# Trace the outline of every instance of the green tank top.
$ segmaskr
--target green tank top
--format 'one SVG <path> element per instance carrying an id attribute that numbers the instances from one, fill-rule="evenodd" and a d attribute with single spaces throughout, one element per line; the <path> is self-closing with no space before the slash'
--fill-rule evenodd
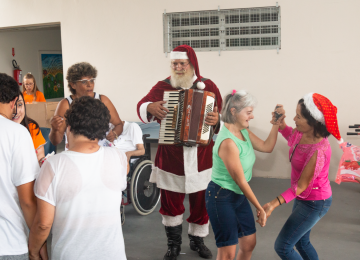
<path id="1" fill-rule="evenodd" d="M 246 141 L 243 141 L 238 138 L 227 129 L 225 125 L 224 125 L 217 136 L 215 144 L 213 148 L 213 162 L 212 173 L 211 178 L 213 182 L 217 184 L 223 188 L 230 190 L 238 194 L 243 194 L 240 188 L 235 182 L 227 170 L 222 160 L 218 155 L 218 151 L 221 144 L 225 139 L 230 139 L 234 141 L 238 148 L 240 153 L 240 159 L 244 172 L 245 177 L 248 183 L 252 177 L 252 169 L 255 162 L 255 155 L 253 147 L 251 143 L 247 129 L 240 130 Z"/>

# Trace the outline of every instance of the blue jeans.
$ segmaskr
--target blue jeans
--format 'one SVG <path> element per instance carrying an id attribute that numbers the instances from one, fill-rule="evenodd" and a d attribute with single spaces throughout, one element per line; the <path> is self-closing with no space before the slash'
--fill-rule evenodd
<path id="1" fill-rule="evenodd" d="M 293 211 L 280 232 L 275 243 L 275 250 L 281 259 L 301 260 L 303 259 L 314 260 L 318 260 L 319 258 L 315 249 L 310 242 L 310 233 L 312 228 L 328 211 L 332 202 L 332 197 L 325 200 L 305 201 L 296 199 L 293 206 Z M 294 250 L 294 246 L 295 246 L 299 253 Z"/>

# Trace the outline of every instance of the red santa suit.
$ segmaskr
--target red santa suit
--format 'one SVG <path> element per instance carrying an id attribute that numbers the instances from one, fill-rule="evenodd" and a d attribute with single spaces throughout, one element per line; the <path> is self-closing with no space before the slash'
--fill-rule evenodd
<path id="1" fill-rule="evenodd" d="M 212 149 L 214 144 L 211 139 L 210 145 L 203 147 L 191 147 L 168 145 L 159 145 L 158 148 L 151 176 L 149 181 L 156 183 L 161 190 L 161 207 L 160 212 L 163 218 L 163 224 L 166 226 L 176 226 L 182 224 L 185 209 L 183 205 L 185 194 L 189 194 L 190 210 L 190 215 L 188 219 L 189 225 L 188 233 L 195 236 L 204 237 L 208 235 L 209 229 L 209 220 L 205 205 L 205 191 L 211 179 L 212 165 Z M 154 121 L 161 123 L 159 119 L 147 113 L 147 107 L 151 102 L 163 101 L 163 94 L 165 90 L 174 91 L 174 87 L 170 85 L 170 77 L 166 79 L 158 82 L 145 97 L 141 99 L 137 106 L 138 115 L 142 122 L 147 123 Z M 216 97 L 216 105 L 220 112 L 222 105 L 222 99 L 218 88 L 211 80 L 201 77 L 201 81 L 205 84 L 204 90 L 214 93 Z M 196 83 L 191 87 L 196 89 Z M 194 82 L 198 78 L 194 75 Z"/>

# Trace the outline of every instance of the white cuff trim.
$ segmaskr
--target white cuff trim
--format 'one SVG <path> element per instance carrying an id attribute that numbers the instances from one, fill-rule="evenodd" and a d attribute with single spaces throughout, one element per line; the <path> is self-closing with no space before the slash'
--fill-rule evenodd
<path id="1" fill-rule="evenodd" d="M 206 237 L 209 233 L 209 222 L 203 225 L 199 225 L 194 223 L 189 223 L 188 235 L 189 234 L 193 236 L 202 237 Z"/>
<path id="2" fill-rule="evenodd" d="M 162 215 L 162 224 L 165 226 L 172 227 L 180 225 L 183 223 L 183 214 L 175 216 Z"/>
<path id="3" fill-rule="evenodd" d="M 169 172 L 167 172 L 158 168 L 153 165 L 152 166 L 152 172 L 150 177 L 149 182 L 156 183 L 158 188 L 181 193 L 185 193 L 185 176 L 179 176 Z"/>
<path id="4" fill-rule="evenodd" d="M 307 94 L 303 97 L 305 106 L 310 113 L 314 118 L 315 119 L 325 125 L 325 121 L 323 113 L 319 110 L 315 103 L 314 104 L 313 95 L 315 93 L 310 93 L 308 94 Z"/>
<path id="5" fill-rule="evenodd" d="M 336 140 L 338 143 L 339 144 L 345 143 L 344 142 L 343 138 L 339 139 L 341 140 Z"/>
<path id="6" fill-rule="evenodd" d="M 154 121 L 155 116 L 154 116 L 149 120 L 151 121 L 148 121 L 147 116 L 147 106 L 153 102 L 146 102 L 144 103 L 140 106 L 139 113 L 141 117 L 141 120 L 145 123 L 149 123 Z"/>
<path id="7" fill-rule="evenodd" d="M 197 172 L 196 174 L 181 176 L 168 172 L 158 168 L 153 165 L 151 176 L 149 182 L 156 183 L 158 188 L 175 192 L 188 194 L 200 191 L 206 189 L 208 185 L 211 180 L 211 176 L 212 170 L 211 168 L 205 170 L 201 172 Z"/>
<path id="8" fill-rule="evenodd" d="M 182 52 L 172 51 L 170 53 L 170 59 L 189 59 L 186 52 Z"/>

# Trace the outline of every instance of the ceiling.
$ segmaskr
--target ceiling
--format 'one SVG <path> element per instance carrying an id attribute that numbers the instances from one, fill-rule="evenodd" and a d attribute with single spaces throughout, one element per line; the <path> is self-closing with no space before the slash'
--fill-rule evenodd
<path id="1" fill-rule="evenodd" d="M 50 23 L 44 24 L 26 25 L 21 26 L 5 27 L 0 27 L 0 32 L 7 32 L 26 31 L 30 31 L 49 30 L 60 30 L 60 22 L 58 23 Z"/>

